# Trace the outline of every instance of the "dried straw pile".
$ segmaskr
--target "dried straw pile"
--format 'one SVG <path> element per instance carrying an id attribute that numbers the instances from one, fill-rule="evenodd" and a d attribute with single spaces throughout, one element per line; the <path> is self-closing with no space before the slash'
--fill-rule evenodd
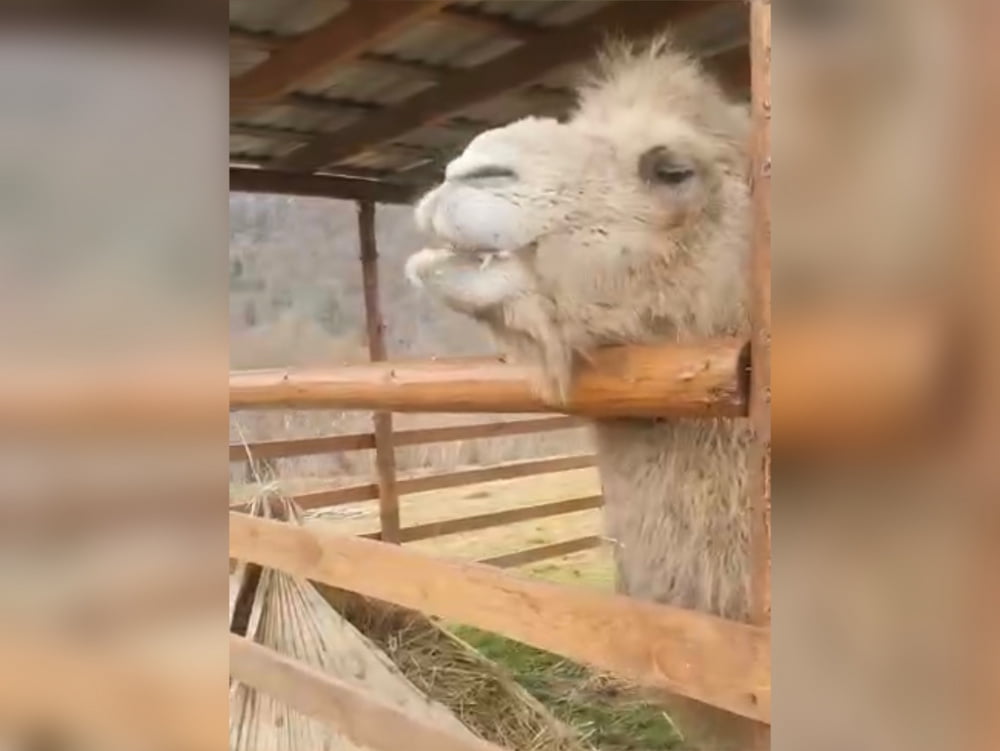
<path id="1" fill-rule="evenodd" d="M 333 588 L 320 586 L 271 570 L 240 564 L 232 576 L 230 606 L 233 629 L 267 646 L 329 672 L 342 680 L 351 681 L 419 718 L 464 733 L 471 733 L 512 751 L 585 751 L 575 734 L 493 663 L 424 615 Z M 349 751 L 357 748 L 333 728 L 304 716 L 243 685 L 234 682 L 230 694 L 230 748 L 239 751 L 302 751 L 320 748 Z M 291 503 L 270 490 L 254 498 L 251 514 L 301 522 L 301 514 Z"/>

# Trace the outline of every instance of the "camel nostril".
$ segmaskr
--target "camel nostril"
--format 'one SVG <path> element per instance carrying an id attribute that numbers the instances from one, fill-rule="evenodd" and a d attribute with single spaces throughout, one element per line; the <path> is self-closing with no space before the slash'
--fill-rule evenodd
<path id="1" fill-rule="evenodd" d="M 481 180 L 496 179 L 517 179 L 517 173 L 513 170 L 509 168 L 496 165 L 484 165 L 471 170 L 467 172 L 458 174 L 451 176 L 451 179 L 464 182 Z"/>

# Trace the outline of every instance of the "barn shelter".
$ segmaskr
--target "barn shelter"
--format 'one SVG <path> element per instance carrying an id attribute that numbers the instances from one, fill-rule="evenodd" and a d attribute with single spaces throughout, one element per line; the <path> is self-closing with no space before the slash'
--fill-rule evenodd
<path id="1" fill-rule="evenodd" d="M 457 0 L 402 0 L 295 2 L 288 0 L 235 0 L 230 3 L 230 173 L 232 190 L 308 195 L 404 204 L 440 178 L 445 164 L 478 132 L 530 115 L 561 117 L 573 104 L 571 89 L 582 61 L 589 60 L 604 37 L 618 35 L 636 37 L 668 26 L 736 95 L 749 97 L 748 14 L 741 3 L 708 1 L 596 2 L 589 0 Z"/>
<path id="2" fill-rule="evenodd" d="M 472 625 L 616 674 L 637 685 L 670 692 L 725 711 L 744 724 L 761 748 L 766 747 L 770 717 L 769 356 L 769 124 L 770 4 L 766 2 L 631 2 L 464 0 L 295 3 L 290 0 L 233 0 L 230 5 L 230 191 L 313 196 L 356 201 L 371 365 L 232 372 L 229 409 L 374 409 L 371 433 L 231 445 L 231 461 L 374 448 L 377 481 L 295 497 L 299 509 L 378 499 L 380 530 L 361 538 L 335 534 L 329 526 L 262 518 L 233 506 L 230 518 L 230 558 L 283 572 L 454 622 Z M 374 226 L 377 203 L 407 204 L 442 178 L 444 167 L 477 133 L 531 115 L 561 117 L 573 107 L 572 87 L 581 68 L 609 36 L 642 37 L 667 27 L 735 96 L 752 99 L 755 121 L 752 167 L 756 225 L 752 282 L 753 336 L 750 342 L 729 340 L 598 353 L 594 366 L 579 373 L 567 402 L 549 404 L 529 387 L 533 373 L 497 358 L 386 363 Z M 756 442 L 751 471 L 754 554 L 753 624 L 508 575 L 502 569 L 599 546 L 598 536 L 569 540 L 465 564 L 415 552 L 406 543 L 598 507 L 601 497 L 576 498 L 427 525 L 401 525 L 400 494 L 590 466 L 593 456 L 570 456 L 397 480 L 393 453 L 397 446 L 559 429 L 577 417 L 745 417 L 755 425 Z M 366 748 L 474 749 L 484 747 L 442 726 L 429 726 L 348 683 L 319 675 L 310 666 L 233 634 L 231 672 L 235 679 L 335 727 Z M 563 413 L 558 417 L 410 431 L 393 431 L 392 412 Z"/>

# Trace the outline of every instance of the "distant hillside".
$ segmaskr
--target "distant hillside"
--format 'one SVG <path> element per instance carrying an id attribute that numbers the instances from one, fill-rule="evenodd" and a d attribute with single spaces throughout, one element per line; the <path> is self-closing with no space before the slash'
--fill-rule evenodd
<path id="1" fill-rule="evenodd" d="M 230 200 L 230 295 L 231 367 L 241 368 L 334 363 L 367 359 L 356 209 L 353 203 L 314 198 L 232 194 Z M 380 255 L 380 289 L 389 354 L 396 357 L 489 353 L 493 348 L 488 336 L 475 324 L 431 302 L 408 284 L 402 271 L 406 258 L 421 247 L 421 237 L 413 223 L 411 207 L 379 206 L 376 215 L 377 244 Z"/>

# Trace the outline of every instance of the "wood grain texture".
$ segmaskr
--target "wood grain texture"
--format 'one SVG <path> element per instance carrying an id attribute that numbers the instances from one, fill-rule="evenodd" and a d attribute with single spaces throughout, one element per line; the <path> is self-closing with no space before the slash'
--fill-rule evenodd
<path id="1" fill-rule="evenodd" d="M 752 363 L 749 413 L 753 436 L 749 457 L 751 584 L 750 618 L 754 624 L 768 626 L 771 620 L 771 206 L 771 9 L 770 0 L 750 0 L 751 103 L 752 121 L 751 162 L 751 198 L 753 217 L 750 284 L 751 350 Z M 755 751 L 765 751 L 771 747 L 770 726 L 758 725 L 751 728 L 750 741 Z"/>
<path id="2" fill-rule="evenodd" d="M 752 0 L 750 7 L 753 133 L 751 155 L 751 194 L 753 217 L 750 307 L 752 332 L 751 341 L 751 385 L 749 412 L 753 435 L 750 457 L 751 529 L 751 617 L 756 624 L 765 625 L 770 622 L 771 516 L 771 380 L 771 145 L 770 132 L 771 110 L 770 75 L 771 51 L 771 9 L 769 0 Z"/>
<path id="3" fill-rule="evenodd" d="M 482 628 L 617 674 L 641 684 L 678 693 L 747 717 L 767 721 L 770 715 L 769 631 L 760 627 L 727 621 L 707 614 L 511 576 L 491 566 L 444 561 L 396 546 L 333 534 L 330 524 L 317 521 L 302 527 L 230 513 L 230 556 L 256 563 L 457 622 Z"/>
<path id="4" fill-rule="evenodd" d="M 364 691 L 302 662 L 297 661 L 243 637 L 230 635 L 230 670 L 234 679 L 285 703 L 297 710 L 320 721 L 327 721 L 357 746 L 383 751 L 504 751 L 500 747 L 470 735 L 464 736 L 413 717 L 399 708 L 386 703 L 373 693 Z"/>
<path id="5" fill-rule="evenodd" d="M 485 412 L 508 413 L 554 412 L 597 417 L 716 417 L 745 415 L 740 356 L 742 343 L 734 338 L 703 343 L 652 347 L 612 348 L 595 353 L 592 363 L 580 369 L 566 404 L 546 403 L 531 386 L 541 378 L 532 367 L 509 364 L 498 358 L 467 358 L 384 363 L 325 369 L 278 369 L 234 372 L 230 376 L 230 409 L 387 409 L 399 412 Z"/>

